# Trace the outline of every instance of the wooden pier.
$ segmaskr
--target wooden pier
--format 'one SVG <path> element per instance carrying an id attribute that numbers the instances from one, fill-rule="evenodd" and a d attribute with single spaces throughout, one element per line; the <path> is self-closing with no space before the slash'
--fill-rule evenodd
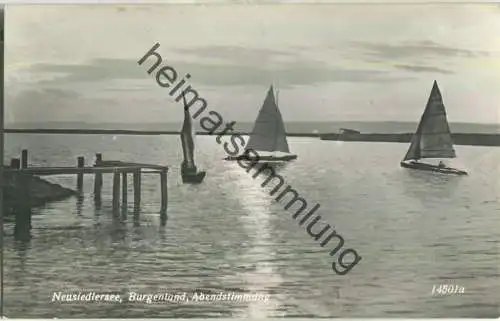
<path id="1" fill-rule="evenodd" d="M 20 238 L 29 237 L 31 228 L 31 207 L 22 204 L 30 204 L 26 201 L 30 196 L 30 177 L 37 176 L 43 176 L 66 175 L 71 174 L 76 175 L 76 189 L 79 194 L 83 194 L 83 178 L 85 174 L 94 174 L 94 198 L 96 205 L 101 203 L 101 194 L 104 174 L 112 174 L 112 201 L 113 215 L 118 216 L 120 205 L 120 195 L 122 203 L 122 218 L 126 218 L 127 212 L 128 187 L 127 180 L 128 174 L 132 174 L 134 198 L 134 220 L 138 221 L 141 201 L 141 186 L 142 174 L 159 174 L 161 195 L 160 217 L 161 225 L 165 226 L 167 218 L 167 209 L 168 199 L 167 180 L 168 166 L 107 160 L 102 160 L 102 154 L 98 153 L 92 166 L 85 166 L 85 157 L 77 157 L 76 167 L 41 167 L 29 166 L 28 151 L 24 149 L 21 154 L 21 159 L 13 158 L 9 167 L 4 167 L 4 175 L 13 175 L 16 191 L 18 208 L 16 211 L 14 235 Z"/>

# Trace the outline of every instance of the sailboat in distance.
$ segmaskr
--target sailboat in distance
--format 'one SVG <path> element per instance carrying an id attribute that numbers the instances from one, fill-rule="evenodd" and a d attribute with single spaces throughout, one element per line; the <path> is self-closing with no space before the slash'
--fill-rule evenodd
<path id="1" fill-rule="evenodd" d="M 185 95 L 183 95 L 184 113 L 184 120 L 180 135 L 182 146 L 184 159 L 181 165 L 181 174 L 183 183 L 190 183 L 194 184 L 201 183 L 206 176 L 206 172 L 202 171 L 198 172 L 194 159 L 194 136 L 195 134 L 193 129 L 191 116 L 189 110 L 186 100 Z"/>
<path id="2" fill-rule="evenodd" d="M 444 105 L 441 93 L 435 80 L 433 85 L 427 104 L 416 131 L 412 138 L 410 147 L 400 165 L 405 168 L 459 175 L 468 175 L 465 171 L 449 167 L 441 160 L 438 165 L 420 162 L 421 159 L 451 159 L 456 158 L 456 154 L 453 143 Z"/>
<path id="3" fill-rule="evenodd" d="M 288 161 L 296 159 L 297 155 L 291 154 L 288 145 L 284 123 L 275 98 L 273 86 L 272 84 L 268 90 L 267 94 L 256 120 L 251 134 L 245 150 L 251 149 L 258 153 L 258 160 L 267 161 Z M 236 160 L 241 159 L 242 155 L 236 156 L 228 156 L 224 160 Z M 244 156 L 251 159 L 253 155 Z"/>

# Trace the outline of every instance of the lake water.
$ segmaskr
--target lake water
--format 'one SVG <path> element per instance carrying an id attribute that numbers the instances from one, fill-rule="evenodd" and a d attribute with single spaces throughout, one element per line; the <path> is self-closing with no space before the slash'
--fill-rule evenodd
<path id="1" fill-rule="evenodd" d="M 16 157 L 22 148 L 29 148 L 32 165 L 76 165 L 76 156 L 85 156 L 87 163 L 93 162 L 94 153 L 102 152 L 104 158 L 171 165 L 168 184 L 169 197 L 167 226 L 161 228 L 159 221 L 160 197 L 158 176 L 144 176 L 140 224 L 134 224 L 131 213 L 126 221 L 114 219 L 111 213 L 111 177 L 104 177 L 102 209 L 95 209 L 93 199 L 93 177 L 89 175 L 84 178 L 85 195 L 82 203 L 73 198 L 37 209 L 33 218 L 33 239 L 28 243 L 14 242 L 11 224 L 6 224 L 4 312 L 10 318 L 61 317 L 245 317 L 498 317 L 499 285 L 498 233 L 500 225 L 500 148 L 456 146 L 459 159 L 471 176 L 458 177 L 401 169 L 399 162 L 408 148 L 408 144 L 372 143 L 345 143 L 304 138 L 289 138 L 290 149 L 300 157 L 280 170 L 281 175 L 309 202 L 322 204 L 318 213 L 344 237 L 346 246 L 357 250 L 363 259 L 345 276 L 332 272 L 329 249 L 321 248 L 291 216 L 261 185 L 234 162 L 222 161 L 225 150 L 210 136 L 198 137 L 198 162 L 208 173 L 204 183 L 197 186 L 183 185 L 180 180 L 179 167 L 181 157 L 180 142 L 177 136 L 116 136 L 22 135 L 13 134 L 6 137 L 6 157 Z M 51 302 L 53 292 L 80 289 L 99 291 L 188 292 L 200 289 L 206 292 L 268 293 L 269 302 L 228 302 L 213 304 L 63 303 Z M 431 296 L 432 286 L 448 282 L 463 287 L 466 293 L 447 296 Z M 77 182 L 73 176 L 61 176 L 50 179 L 72 189 Z M 133 194 L 130 187 L 129 204 Z"/>

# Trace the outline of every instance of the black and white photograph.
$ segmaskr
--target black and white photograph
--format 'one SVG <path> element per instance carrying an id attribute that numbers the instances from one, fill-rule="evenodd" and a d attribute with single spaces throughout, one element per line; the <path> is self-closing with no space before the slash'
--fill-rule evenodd
<path id="1" fill-rule="evenodd" d="M 500 211 L 500 4 L 390 3 L 383 4 L 243 2 L 220 1 L 212 3 L 128 4 L 6 4 L 2 13 L 2 141 L 0 148 L 4 163 L 1 170 L 2 317 L 9 318 L 500 318 L 499 237 Z"/>

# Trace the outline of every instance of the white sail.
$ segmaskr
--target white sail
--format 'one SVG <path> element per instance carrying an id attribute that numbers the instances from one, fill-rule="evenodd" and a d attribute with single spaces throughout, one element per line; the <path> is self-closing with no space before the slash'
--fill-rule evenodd
<path id="1" fill-rule="evenodd" d="M 405 156 L 404 160 L 428 158 L 455 158 L 456 154 L 454 147 L 444 105 L 441 94 L 436 81 L 435 81 L 425 110 L 422 116 L 416 132 L 413 136 L 409 150 Z"/>
<path id="2" fill-rule="evenodd" d="M 192 169 L 196 168 L 194 160 L 194 138 L 193 140 L 195 134 L 193 129 L 191 116 L 184 96 L 184 120 L 183 125 L 181 131 L 181 140 L 183 152 L 184 160 L 187 168 Z"/>
<path id="3" fill-rule="evenodd" d="M 289 147 L 286 137 L 286 133 L 282 117 L 275 100 L 273 86 L 271 85 L 263 104 L 260 110 L 255 123 L 246 148 L 258 151 L 278 152 L 289 153 Z"/>

